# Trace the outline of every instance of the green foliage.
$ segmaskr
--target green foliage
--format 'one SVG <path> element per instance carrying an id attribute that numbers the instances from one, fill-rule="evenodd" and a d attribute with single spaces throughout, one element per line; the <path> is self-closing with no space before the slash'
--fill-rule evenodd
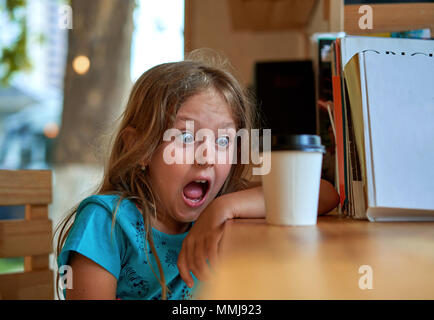
<path id="1" fill-rule="evenodd" d="M 27 27 L 25 11 L 26 5 L 26 0 L 6 0 L 5 7 L 0 6 L 0 10 L 6 10 L 6 11 L 11 22 L 17 25 L 19 29 L 19 33 L 16 39 L 7 47 L 2 47 L 0 55 L 0 65 L 4 72 L 0 75 L 0 84 L 4 86 L 8 85 L 13 75 L 19 71 L 31 69 L 31 63 L 27 54 Z"/>
<path id="2" fill-rule="evenodd" d="M 16 257 L 18 258 L 0 258 L 0 274 L 19 272 L 25 271 L 24 270 L 24 258 L 20 257 Z"/>
<path id="3" fill-rule="evenodd" d="M 6 8 L 10 18 L 13 19 L 15 18 L 15 9 L 17 8 L 24 7 L 26 4 L 26 0 L 6 0 Z"/>
<path id="4" fill-rule="evenodd" d="M 6 47 L 0 44 L 0 85 L 7 86 L 16 72 L 31 70 L 32 66 L 30 59 L 27 53 L 28 38 L 27 34 L 27 24 L 25 12 L 27 4 L 27 0 L 0 0 L 0 12 L 6 12 L 10 22 L 16 24 L 19 29 L 19 33 L 14 42 Z M 43 33 L 37 36 L 36 41 L 41 44 L 46 42 L 46 37 Z M 66 4 L 70 5 L 70 0 L 57 0 L 59 4 Z M 135 0 L 135 6 L 139 7 L 139 0 Z"/>

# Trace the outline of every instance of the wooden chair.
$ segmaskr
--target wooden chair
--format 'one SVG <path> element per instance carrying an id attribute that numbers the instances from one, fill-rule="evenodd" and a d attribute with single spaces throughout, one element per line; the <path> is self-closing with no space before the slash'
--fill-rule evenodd
<path id="1" fill-rule="evenodd" d="M 50 170 L 0 170 L 0 206 L 11 205 L 25 205 L 25 220 L 0 220 L 0 258 L 17 257 L 24 257 L 24 272 L 5 274 L 0 274 L 0 299 L 14 300 L 19 299 L 53 299 L 54 294 L 53 283 L 53 272 L 49 267 L 49 255 L 52 251 L 52 223 L 48 216 L 48 205 L 52 200 L 52 175 Z"/>

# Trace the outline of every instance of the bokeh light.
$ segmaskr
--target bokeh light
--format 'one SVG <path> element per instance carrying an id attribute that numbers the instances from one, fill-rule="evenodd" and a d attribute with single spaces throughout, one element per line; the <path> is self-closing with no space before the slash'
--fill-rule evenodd
<path id="1" fill-rule="evenodd" d="M 86 56 L 81 55 L 76 57 L 75 57 L 73 61 L 73 68 L 75 72 L 81 75 L 86 74 L 88 71 L 90 67 L 90 61 L 88 57 Z"/>

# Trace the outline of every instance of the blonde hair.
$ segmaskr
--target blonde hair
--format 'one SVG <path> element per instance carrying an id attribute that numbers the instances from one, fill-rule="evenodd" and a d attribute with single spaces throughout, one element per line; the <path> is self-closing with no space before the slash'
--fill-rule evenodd
<path id="1" fill-rule="evenodd" d="M 204 90 L 212 88 L 218 91 L 225 99 L 232 110 L 237 129 L 244 128 L 251 130 L 257 123 L 257 114 L 251 94 L 241 88 L 239 83 L 229 70 L 229 63 L 219 54 L 204 49 L 193 51 L 184 61 L 161 64 L 150 69 L 143 74 L 132 87 L 126 108 L 121 116 L 121 122 L 116 132 L 113 136 L 111 151 L 104 168 L 104 177 L 94 194 L 113 194 L 119 196 L 119 200 L 113 212 L 112 228 L 114 225 L 117 211 L 120 204 L 123 199 L 133 200 L 142 213 L 145 226 L 146 238 L 152 253 L 156 259 L 160 277 L 152 270 L 162 287 L 162 299 L 166 299 L 168 290 L 161 263 L 155 248 L 152 234 L 151 217 L 157 215 L 156 200 L 158 195 L 154 193 L 148 175 L 148 171 L 141 170 L 141 163 L 149 162 L 153 154 L 162 142 L 165 130 L 171 127 L 181 105 L 190 97 Z M 240 163 L 240 147 L 237 147 L 237 163 L 233 164 L 229 174 L 223 186 L 217 196 L 247 188 L 250 165 Z M 56 257 L 58 257 L 69 233 L 78 207 L 78 203 L 68 213 L 56 228 L 54 234 L 59 233 L 56 250 Z M 130 144 L 126 145 L 124 135 L 128 127 L 134 128 L 137 134 Z M 58 281 L 60 273 L 57 273 L 56 292 L 59 293 Z"/>

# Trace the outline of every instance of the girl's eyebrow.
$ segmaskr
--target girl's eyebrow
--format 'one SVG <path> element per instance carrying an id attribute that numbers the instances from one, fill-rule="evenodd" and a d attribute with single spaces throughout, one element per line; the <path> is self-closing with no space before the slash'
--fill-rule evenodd
<path id="1" fill-rule="evenodd" d="M 184 116 L 179 116 L 181 117 L 177 118 L 176 122 L 181 121 L 181 122 L 192 121 L 196 124 L 197 123 L 201 124 L 200 123 L 200 122 L 194 119 Z M 228 122 L 221 123 L 218 127 L 218 128 L 223 129 L 231 127 L 235 127 L 235 123 L 232 121 Z"/>

